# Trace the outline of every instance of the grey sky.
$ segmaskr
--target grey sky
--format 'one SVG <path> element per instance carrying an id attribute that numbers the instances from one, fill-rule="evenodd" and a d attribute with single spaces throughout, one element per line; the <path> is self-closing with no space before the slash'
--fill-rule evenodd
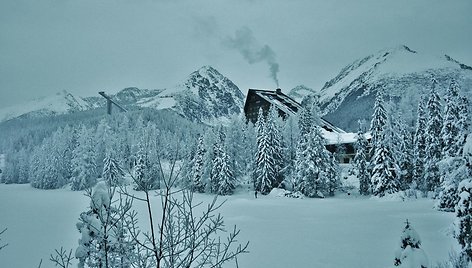
<path id="1" fill-rule="evenodd" d="M 472 1 L 414 0 L 332 0 L 328 1 L 304 0 L 79 0 L 0 0 L 0 106 L 9 105 L 24 100 L 55 93 L 64 89 L 81 96 L 95 95 L 98 90 L 114 92 L 128 86 L 144 88 L 165 88 L 183 81 L 189 73 L 204 65 L 212 65 L 232 80 L 245 92 L 249 87 L 264 88 L 275 88 L 275 83 L 271 77 L 270 67 L 279 64 L 278 80 L 281 88 L 287 90 L 301 83 L 316 89 L 339 72 L 342 67 L 354 60 L 385 48 L 405 44 L 418 51 L 438 55 L 447 54 L 466 64 L 472 65 Z M 250 61 L 243 50 L 248 47 L 259 53 L 267 53 L 268 58 Z M 247 30 L 252 34 L 252 41 L 241 46 L 230 42 L 238 40 L 238 34 Z"/>

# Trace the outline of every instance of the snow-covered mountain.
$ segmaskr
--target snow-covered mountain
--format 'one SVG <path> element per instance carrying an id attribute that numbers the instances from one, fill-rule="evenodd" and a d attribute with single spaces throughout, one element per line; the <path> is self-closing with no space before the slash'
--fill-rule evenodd
<path id="1" fill-rule="evenodd" d="M 157 109 L 165 109 L 170 108 L 187 118 L 193 121 L 209 123 L 214 123 L 218 121 L 225 120 L 234 115 L 241 114 L 244 101 L 244 95 L 234 83 L 210 66 L 205 66 L 190 74 L 188 78 L 183 83 L 171 88 L 160 91 L 157 95 L 140 99 L 136 104 L 142 107 L 149 107 Z"/>
<path id="2" fill-rule="evenodd" d="M 133 87 L 123 89 L 114 95 L 109 95 L 118 103 L 130 107 L 161 109 L 170 109 L 195 122 L 216 123 L 224 122 L 232 116 L 241 113 L 245 96 L 234 83 L 210 66 L 205 66 L 190 74 L 184 82 L 172 88 L 166 89 L 141 89 Z M 87 97 L 83 98 L 74 96 L 68 92 L 64 91 L 55 95 L 35 100 L 19 105 L 0 109 L 0 122 L 15 118 L 29 116 L 47 116 L 82 111 L 104 107 L 106 103 L 105 99 L 100 96 Z"/>
<path id="3" fill-rule="evenodd" d="M 472 87 L 472 67 L 459 62 L 446 55 L 442 56 L 433 56 L 412 50 L 406 46 L 400 46 L 395 48 L 383 50 L 377 53 L 355 61 L 342 69 L 338 75 L 326 83 L 320 91 L 320 98 L 321 108 L 325 119 L 346 130 L 356 131 L 358 125 L 357 120 L 364 119 L 370 122 L 376 91 L 381 89 L 389 96 L 398 101 L 410 104 L 405 109 L 416 112 L 416 104 L 420 93 L 428 91 L 431 85 L 431 76 L 434 76 L 439 83 L 439 90 L 445 90 L 453 79 L 459 84 L 465 94 L 470 97 L 470 91 Z"/>
<path id="4" fill-rule="evenodd" d="M 0 108 L 0 122 L 19 117 L 37 117 L 54 115 L 82 111 L 89 109 L 89 105 L 86 101 L 79 97 L 75 97 L 70 93 L 64 90 L 53 95 L 29 101 L 21 104 L 8 107 Z"/>
<path id="5" fill-rule="evenodd" d="M 315 96 L 319 96 L 319 91 L 317 91 L 304 85 L 299 85 L 294 88 L 290 90 L 290 91 L 288 94 L 289 96 L 298 102 L 301 103 L 305 96 L 313 95 Z"/>

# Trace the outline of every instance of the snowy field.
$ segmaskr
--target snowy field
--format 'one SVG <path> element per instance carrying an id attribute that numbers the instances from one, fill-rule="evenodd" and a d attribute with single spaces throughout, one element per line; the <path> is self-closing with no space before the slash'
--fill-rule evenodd
<path id="1" fill-rule="evenodd" d="M 423 199 L 408 201 L 390 201 L 343 195 L 325 199 L 293 199 L 270 196 L 261 196 L 255 200 L 252 192 L 242 190 L 235 195 L 220 200 L 228 199 L 220 211 L 224 217 L 229 230 L 235 223 L 241 230 L 240 242 L 250 241 L 249 252 L 238 259 L 239 267 L 267 268 L 284 267 L 315 267 L 328 268 L 333 267 L 366 268 L 393 267 L 394 252 L 398 245 L 404 222 L 408 218 L 423 240 L 423 248 L 433 264 L 446 259 L 450 250 L 458 246 L 450 234 L 454 214 L 435 211 L 431 200 Z M 0 184 L 0 229 L 9 228 L 1 241 L 10 244 L 0 252 L 0 267 L 7 268 L 38 267 L 39 261 L 43 259 L 42 268 L 54 266 L 48 261 L 50 253 L 62 246 L 68 249 L 76 247 L 79 234 L 75 226 L 80 212 L 85 210 L 88 203 L 87 198 L 81 193 L 64 189 L 56 190 L 36 190 L 27 185 L 8 185 Z M 196 201 L 209 202 L 212 197 L 208 195 L 195 195 Z M 138 212 L 144 211 L 143 204 L 136 203 Z M 156 208 L 159 203 L 156 196 Z"/>

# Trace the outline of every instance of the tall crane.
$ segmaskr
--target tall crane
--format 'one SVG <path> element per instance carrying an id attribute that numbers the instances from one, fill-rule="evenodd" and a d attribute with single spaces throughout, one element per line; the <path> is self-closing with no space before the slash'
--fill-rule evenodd
<path id="1" fill-rule="evenodd" d="M 105 94 L 106 93 L 102 91 L 98 93 L 107 100 L 107 114 L 111 115 L 112 111 L 112 106 L 113 104 L 117 107 L 123 112 L 126 112 L 127 110 L 117 103 L 111 99 L 111 97 Z"/>

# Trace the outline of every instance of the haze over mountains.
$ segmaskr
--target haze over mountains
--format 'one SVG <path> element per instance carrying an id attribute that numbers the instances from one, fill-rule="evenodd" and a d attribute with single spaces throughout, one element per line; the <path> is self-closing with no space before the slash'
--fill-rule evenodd
<path id="1" fill-rule="evenodd" d="M 359 119 L 370 120 L 373 104 L 377 90 L 381 89 L 397 101 L 406 103 L 405 109 L 413 111 L 420 94 L 431 87 L 431 76 L 435 77 L 439 83 L 439 91 L 445 90 L 452 80 L 456 81 L 466 95 L 470 97 L 470 88 L 472 88 L 472 67 L 457 61 L 448 56 L 431 56 L 412 49 L 406 46 L 400 46 L 390 49 L 386 49 L 353 62 L 342 69 L 337 76 L 330 80 L 319 90 L 300 85 L 291 90 L 283 89 L 286 93 L 301 103 L 309 96 L 318 96 L 324 118 L 347 131 L 356 131 Z M 184 81 L 172 88 L 162 89 L 141 89 L 132 87 L 123 89 L 113 96 L 114 100 L 128 107 L 161 109 L 170 109 L 192 121 L 212 124 L 224 121 L 233 116 L 241 113 L 244 102 L 244 94 L 233 82 L 210 66 L 205 66 L 190 74 Z M 81 98 L 64 91 L 52 96 L 28 102 L 24 104 L 0 109 L 0 122 L 20 117 L 33 117 L 69 113 L 101 108 L 105 106 L 105 100 L 99 96 Z"/>

